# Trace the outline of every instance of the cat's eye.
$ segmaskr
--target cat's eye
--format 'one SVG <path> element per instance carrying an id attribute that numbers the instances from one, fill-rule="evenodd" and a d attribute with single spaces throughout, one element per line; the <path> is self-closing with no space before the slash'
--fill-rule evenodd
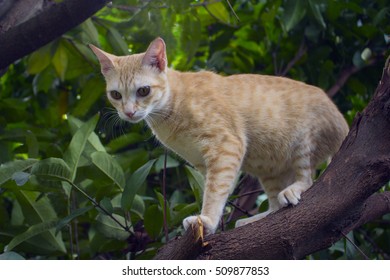
<path id="1" fill-rule="evenodd" d="M 141 87 L 137 89 L 137 96 L 143 97 L 147 97 L 145 96 L 149 95 L 150 91 L 150 86 L 143 86 L 145 87 Z"/>
<path id="2" fill-rule="evenodd" d="M 123 97 L 122 96 L 118 91 L 112 90 L 111 92 L 110 90 L 110 95 L 113 99 L 118 100 L 119 100 Z"/>

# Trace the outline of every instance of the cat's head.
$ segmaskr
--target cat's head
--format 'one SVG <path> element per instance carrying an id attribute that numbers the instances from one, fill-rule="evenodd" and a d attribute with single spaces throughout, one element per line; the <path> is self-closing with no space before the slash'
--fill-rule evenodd
<path id="1" fill-rule="evenodd" d="M 156 38 L 149 46 L 145 53 L 123 56 L 117 56 L 107 53 L 92 45 L 89 45 L 99 60 L 101 67 L 101 71 L 105 78 L 106 82 L 107 97 L 111 103 L 116 109 L 120 118 L 127 121 L 134 123 L 141 121 L 154 113 L 157 113 L 163 109 L 168 98 L 169 91 L 167 79 L 167 63 L 165 42 L 160 38 Z"/>

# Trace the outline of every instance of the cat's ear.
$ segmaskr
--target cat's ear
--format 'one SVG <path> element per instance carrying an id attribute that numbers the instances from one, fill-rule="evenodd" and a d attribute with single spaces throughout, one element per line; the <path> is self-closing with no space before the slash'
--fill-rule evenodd
<path id="1" fill-rule="evenodd" d="M 158 37 L 150 44 L 146 52 L 142 61 L 142 64 L 158 68 L 160 72 L 164 72 L 166 70 L 167 66 L 166 48 L 165 43 L 163 39 Z"/>
<path id="2" fill-rule="evenodd" d="M 101 50 L 95 46 L 91 44 L 89 44 L 89 46 L 93 52 L 94 52 L 98 59 L 100 63 L 101 67 L 101 71 L 103 75 L 107 75 L 107 74 L 115 69 L 113 61 L 114 61 L 115 57 L 115 56 L 105 52 Z"/>

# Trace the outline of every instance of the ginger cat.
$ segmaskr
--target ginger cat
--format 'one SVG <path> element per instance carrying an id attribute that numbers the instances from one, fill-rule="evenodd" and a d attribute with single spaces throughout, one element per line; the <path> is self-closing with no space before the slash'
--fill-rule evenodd
<path id="1" fill-rule="evenodd" d="M 336 107 L 323 91 L 319 88 L 286 78 L 249 74 L 234 75 L 224 77 L 206 70 L 196 73 L 175 71 L 167 67 L 166 47 L 162 38 L 156 38 L 144 53 L 118 57 L 89 45 L 99 60 L 107 85 L 107 95 L 109 100 L 116 109 L 120 118 L 133 123 L 145 120 L 158 140 L 167 147 L 175 152 L 200 171 L 205 176 L 205 183 L 202 209 L 200 215 L 206 234 L 214 233 L 219 223 L 228 197 L 234 187 L 234 183 L 240 169 L 255 176 L 260 180 L 269 199 L 269 211 L 246 219 L 238 220 L 235 226 L 241 226 L 263 218 L 268 214 L 290 204 L 296 205 L 299 201 L 302 193 L 312 185 L 313 172 L 317 165 L 332 156 L 339 148 L 348 131 L 347 123 Z M 197 216 L 191 216 L 183 220 L 184 229 L 197 222 Z"/>

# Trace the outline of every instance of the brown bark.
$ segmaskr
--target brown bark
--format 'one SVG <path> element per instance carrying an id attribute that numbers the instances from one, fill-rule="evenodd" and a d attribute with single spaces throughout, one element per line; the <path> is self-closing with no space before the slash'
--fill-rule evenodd
<path id="1" fill-rule="evenodd" d="M 232 230 L 212 235 L 206 238 L 203 243 L 198 244 L 197 251 L 202 252 L 195 258 L 204 259 L 301 259 L 307 255 L 330 246 L 345 234 L 361 225 L 386 213 L 390 213 L 390 193 L 374 194 L 390 180 L 390 67 L 388 59 L 380 82 L 374 96 L 362 114 L 357 115 L 355 119 L 349 134 L 327 169 L 309 190 L 303 194 L 301 202 L 295 207 L 290 206 L 268 216 L 260 221 Z M 156 259 L 175 259 L 181 251 L 180 258 L 193 258 L 193 255 L 186 255 L 182 252 L 188 252 L 188 247 L 177 246 L 179 241 L 174 239 L 157 253 Z"/>
<path id="2" fill-rule="evenodd" d="M 9 29 L 4 33 L 0 34 L 0 70 L 5 68 L 18 59 L 38 49 L 81 23 L 87 19 L 109 2 L 108 0 L 66 0 L 62 2 L 52 4 L 37 15 L 29 20 Z"/>

